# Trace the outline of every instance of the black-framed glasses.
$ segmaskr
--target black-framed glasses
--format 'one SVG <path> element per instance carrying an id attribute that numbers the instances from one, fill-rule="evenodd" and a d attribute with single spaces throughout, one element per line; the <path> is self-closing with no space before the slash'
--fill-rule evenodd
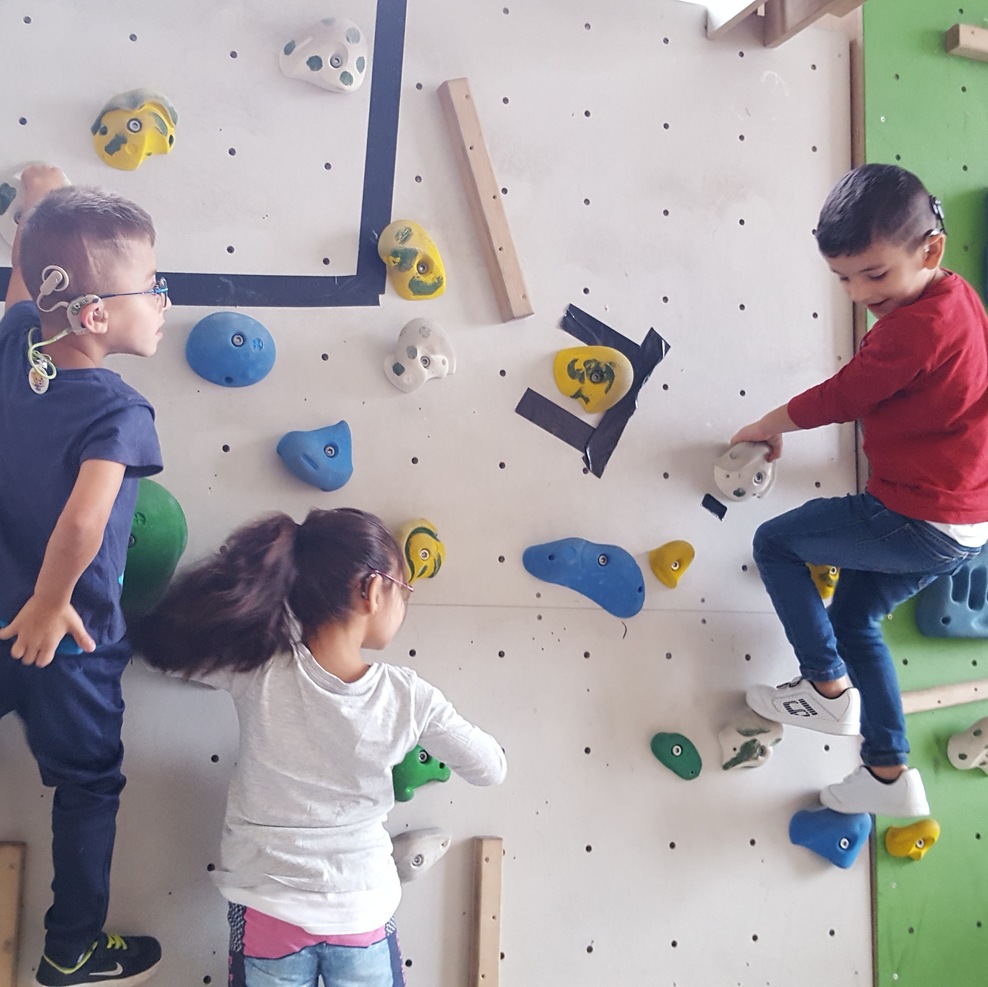
<path id="1" fill-rule="evenodd" d="M 103 299 L 118 297 L 142 295 L 153 295 L 161 297 L 168 295 L 168 286 L 165 277 L 159 277 L 155 282 L 152 288 L 140 291 L 102 294 L 99 297 Z"/>
<path id="2" fill-rule="evenodd" d="M 368 579 L 375 575 L 380 576 L 396 585 L 402 592 L 403 600 L 407 602 L 414 591 L 413 586 L 383 571 L 374 569 L 369 574 Z"/>

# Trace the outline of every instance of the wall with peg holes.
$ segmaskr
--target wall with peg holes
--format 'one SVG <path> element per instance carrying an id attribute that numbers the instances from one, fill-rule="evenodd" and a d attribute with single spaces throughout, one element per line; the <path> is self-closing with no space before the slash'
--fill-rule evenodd
<path id="1" fill-rule="evenodd" d="M 712 464 L 736 428 L 837 369 L 851 354 L 851 311 L 810 236 L 823 196 L 849 164 L 849 52 L 844 34 L 810 29 L 775 51 L 763 49 L 754 22 L 710 43 L 703 8 L 671 0 L 633 0 L 608 10 L 586 0 L 484 0 L 456 18 L 435 0 L 349 0 L 332 10 L 361 24 L 373 42 L 368 82 L 349 96 L 327 93 L 281 75 L 276 54 L 287 39 L 328 12 L 313 0 L 278 6 L 256 0 L 174 1 L 163 9 L 107 0 L 95 11 L 61 0 L 27 0 L 0 8 L 0 148 L 8 173 L 38 157 L 60 164 L 73 182 L 111 186 L 147 206 L 158 221 L 158 264 L 174 289 L 165 337 L 154 359 L 119 358 L 112 365 L 155 404 L 167 468 L 159 479 L 181 502 L 189 522 L 188 562 L 216 549 L 232 526 L 274 508 L 302 517 L 310 507 L 363 506 L 395 526 L 421 515 L 436 522 L 449 552 L 439 578 L 419 585 L 404 628 L 383 659 L 414 666 L 506 747 L 510 775 L 500 789 L 474 789 L 457 779 L 423 789 L 390 815 L 391 832 L 439 825 L 453 836 L 449 854 L 406 890 L 398 915 L 408 985 L 452 987 L 466 982 L 471 902 L 470 837 L 503 836 L 502 982 L 529 985 L 867 985 L 872 975 L 868 851 L 846 872 L 788 841 L 789 818 L 855 765 L 855 741 L 791 731 L 762 768 L 724 772 L 718 732 L 741 714 L 747 685 L 790 678 L 796 668 L 749 557 L 756 524 L 815 495 L 841 495 L 854 487 L 853 430 L 839 427 L 792 437 L 767 499 L 731 504 L 722 520 L 700 506 L 713 484 Z M 166 949 L 160 982 L 179 986 L 225 982 L 226 908 L 210 882 L 238 731 L 228 697 L 163 679 L 136 660 L 125 676 L 127 775 L 113 875 L 111 928 L 157 934 Z M 600 476 L 586 469 L 578 451 L 514 410 L 527 389 L 574 411 L 551 379 L 554 353 L 577 342 L 558 325 L 571 304 L 637 344 L 653 329 L 667 344 Z M 535 312 L 516 322 L 501 322 L 436 92 L 443 80 L 468 76 Z M 29 844 L 19 985 L 30 984 L 50 882 L 47 819 L 50 804 L 14 718 L 0 722 L 0 837 Z M 644 609 L 623 621 L 567 588 L 535 580 L 521 565 L 525 547 L 570 536 L 626 548 L 644 571 Z M 88 126 L 110 96 L 143 85 L 163 91 L 179 110 L 174 151 L 129 173 L 108 168 L 94 155 Z M 204 314 L 236 307 L 266 324 L 278 347 L 273 371 L 253 387 L 223 388 L 196 376 L 183 357 L 186 335 Z M 398 216 L 419 221 L 440 245 L 449 283 L 435 301 L 405 302 L 383 283 L 372 236 Z M 274 452 L 282 434 L 343 421 L 352 429 L 354 476 L 340 491 L 324 494 L 289 475 Z M 402 326 L 416 316 L 439 322 L 456 348 L 456 373 L 404 395 L 381 370 Z M 704 760 L 700 777 L 686 782 L 654 759 L 648 743 L 656 731 L 686 734 Z M 674 590 L 649 572 L 648 552 L 674 538 L 690 541 L 697 557 Z"/>

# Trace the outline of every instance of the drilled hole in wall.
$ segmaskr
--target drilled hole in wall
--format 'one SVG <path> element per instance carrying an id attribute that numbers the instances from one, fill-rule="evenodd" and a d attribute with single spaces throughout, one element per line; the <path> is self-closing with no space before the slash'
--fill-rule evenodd
<path id="1" fill-rule="evenodd" d="M 418 463 L 419 462 L 418 457 L 413 456 L 410 461 L 413 465 Z"/>
<path id="2" fill-rule="evenodd" d="M 235 50 L 231 50 L 229 53 L 229 57 L 232 59 L 236 59 L 238 56 L 238 52 Z"/>
<path id="3" fill-rule="evenodd" d="M 415 87 L 418 91 L 423 89 L 423 85 L 420 81 L 418 84 L 417 82 Z"/>
<path id="4" fill-rule="evenodd" d="M 230 451 L 230 447 L 228 444 L 224 444 L 221 448 L 224 453 L 226 453 Z"/>
<path id="5" fill-rule="evenodd" d="M 136 34 L 132 33 L 129 35 L 129 39 L 131 42 L 135 42 L 138 40 L 138 36 Z"/>

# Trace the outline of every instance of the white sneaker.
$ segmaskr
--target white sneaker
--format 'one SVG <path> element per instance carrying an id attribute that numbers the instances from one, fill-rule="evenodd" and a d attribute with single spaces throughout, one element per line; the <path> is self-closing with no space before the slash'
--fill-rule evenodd
<path id="1" fill-rule="evenodd" d="M 885 783 L 876 778 L 863 764 L 841 782 L 827 787 L 820 794 L 821 803 L 832 810 L 843 813 L 870 813 L 902 818 L 929 816 L 930 810 L 920 773 L 914 768 L 907 769 L 894 782 Z"/>
<path id="2" fill-rule="evenodd" d="M 770 720 L 787 725 L 802 727 L 833 735 L 855 736 L 860 731 L 860 696 L 857 689 L 850 687 L 838 697 L 832 699 L 822 696 L 811 683 L 798 677 L 776 687 L 757 685 L 748 689 L 745 697 L 747 705 L 758 714 Z"/>

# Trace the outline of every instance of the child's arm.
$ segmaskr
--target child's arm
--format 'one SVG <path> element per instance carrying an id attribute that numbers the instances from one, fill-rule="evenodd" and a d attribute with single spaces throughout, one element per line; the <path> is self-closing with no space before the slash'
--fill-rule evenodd
<path id="1" fill-rule="evenodd" d="M 11 648 L 11 657 L 41 667 L 51 663 L 56 648 L 65 634 L 70 634 L 84 651 L 94 651 L 95 643 L 86 630 L 80 617 L 70 601 L 77 581 L 99 551 L 110 514 L 124 477 L 125 465 L 109 461 L 92 459 L 83 462 L 69 498 L 49 539 L 33 594 L 10 623 L 0 630 L 0 639 L 16 638 Z"/>
<path id="2" fill-rule="evenodd" d="M 504 781 L 507 768 L 504 751 L 494 738 L 459 715 L 448 701 L 436 690 L 436 702 L 427 725 L 418 741 L 431 755 L 447 764 L 455 773 L 473 785 L 496 785 Z"/>
<path id="3" fill-rule="evenodd" d="M 730 440 L 731 445 L 744 441 L 753 442 L 766 442 L 770 447 L 770 452 L 765 456 L 766 461 L 772 461 L 780 457 L 782 452 L 782 433 L 800 430 L 800 427 L 793 422 L 788 411 L 788 405 L 782 405 L 767 414 L 757 421 L 741 428 Z"/>
<path id="4" fill-rule="evenodd" d="M 23 201 L 19 203 L 18 214 L 23 215 L 49 192 L 67 184 L 67 180 L 61 170 L 54 166 L 38 163 L 26 166 L 21 173 L 21 182 L 23 190 Z M 31 297 L 23 279 L 20 267 L 20 225 L 17 226 L 12 251 L 12 270 L 5 302 L 8 308 L 15 303 Z"/>

